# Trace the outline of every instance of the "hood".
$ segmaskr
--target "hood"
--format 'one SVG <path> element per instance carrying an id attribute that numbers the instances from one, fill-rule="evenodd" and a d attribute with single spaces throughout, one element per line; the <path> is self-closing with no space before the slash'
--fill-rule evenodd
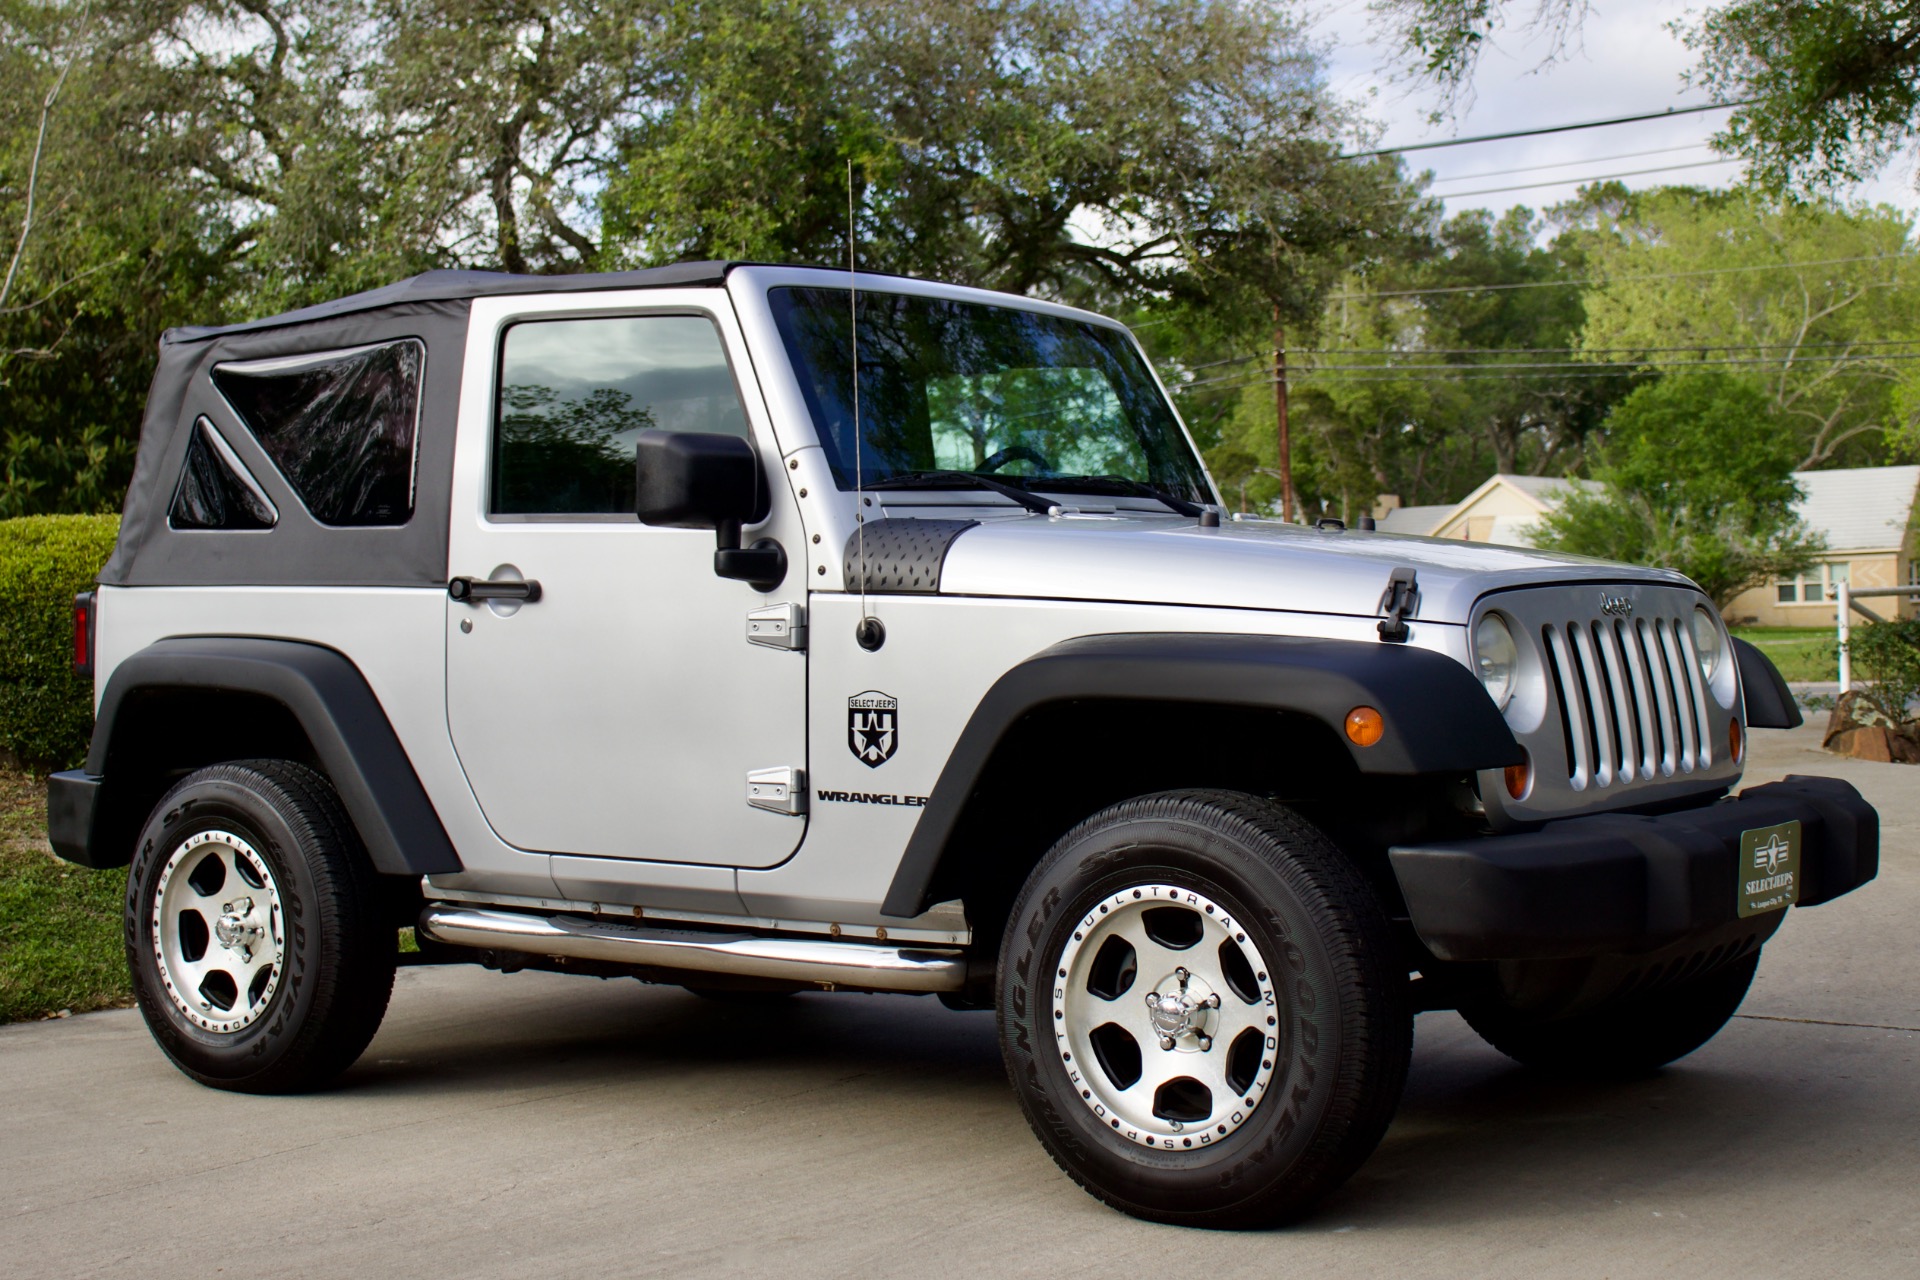
<path id="1" fill-rule="evenodd" d="M 939 577 L 942 594 L 1118 601 L 1361 616 L 1377 616 L 1393 568 L 1416 570 L 1421 599 L 1414 618 L 1465 625 L 1475 599 L 1491 591 L 1548 583 L 1657 582 L 1690 587 L 1688 580 L 1676 573 L 1521 548 L 1375 532 L 1322 530 L 1270 521 L 1236 521 L 1205 529 L 1196 520 L 1119 514 L 987 518 L 952 542 Z M 894 508 L 889 515 L 921 514 Z"/>

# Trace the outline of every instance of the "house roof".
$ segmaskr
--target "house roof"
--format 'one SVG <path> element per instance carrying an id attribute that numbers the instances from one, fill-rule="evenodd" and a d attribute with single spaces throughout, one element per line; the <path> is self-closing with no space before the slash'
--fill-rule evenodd
<path id="1" fill-rule="evenodd" d="M 1812 532 L 1823 535 L 1830 551 L 1874 550 L 1898 547 L 1902 543 L 1920 486 L 1920 466 L 1902 466 L 1803 471 L 1793 476 L 1806 495 L 1794 508 Z"/>
<path id="2" fill-rule="evenodd" d="M 1506 473 L 1500 473 L 1493 477 L 1493 481 L 1503 481 L 1545 505 L 1552 505 L 1559 494 L 1571 489 L 1590 491 L 1600 491 L 1605 487 L 1595 481 L 1562 477 L 1525 475 Z"/>
<path id="3" fill-rule="evenodd" d="M 1380 531 L 1402 534 L 1421 535 L 1430 535 L 1454 508 L 1453 504 L 1440 504 L 1397 508 L 1387 512 L 1376 522 Z"/>

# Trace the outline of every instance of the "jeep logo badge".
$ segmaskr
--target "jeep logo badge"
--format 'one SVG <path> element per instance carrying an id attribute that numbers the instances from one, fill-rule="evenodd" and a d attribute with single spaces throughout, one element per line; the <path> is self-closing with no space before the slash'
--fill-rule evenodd
<path id="1" fill-rule="evenodd" d="M 848 698 L 848 726 L 850 751 L 865 765 L 876 768 L 894 756 L 898 742 L 898 701 L 889 694 L 870 690 Z"/>
<path id="2" fill-rule="evenodd" d="M 1631 617 L 1633 610 L 1633 602 L 1626 596 L 1610 596 L 1603 593 L 1600 603 L 1601 612 L 1606 615 L 1620 618 Z"/>

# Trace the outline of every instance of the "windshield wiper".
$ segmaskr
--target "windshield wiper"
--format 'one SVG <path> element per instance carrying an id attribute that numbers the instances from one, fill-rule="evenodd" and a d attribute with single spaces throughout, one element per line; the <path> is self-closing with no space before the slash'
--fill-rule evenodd
<path id="1" fill-rule="evenodd" d="M 1056 481 L 1050 480 L 1049 485 L 1056 486 L 1063 491 L 1072 491 L 1071 487 L 1089 486 L 1096 484 L 1118 489 L 1124 494 L 1148 498 L 1160 502 L 1179 515 L 1198 518 L 1205 509 L 1200 505 L 1176 496 L 1150 484 L 1119 475 L 1106 475 L 1063 477 Z"/>
<path id="2" fill-rule="evenodd" d="M 866 484 L 867 490 L 969 487 L 994 492 L 1010 499 L 1032 512 L 1044 515 L 1051 514 L 1060 504 L 1002 480 L 974 472 L 958 471 L 914 471 L 895 474 Z"/>

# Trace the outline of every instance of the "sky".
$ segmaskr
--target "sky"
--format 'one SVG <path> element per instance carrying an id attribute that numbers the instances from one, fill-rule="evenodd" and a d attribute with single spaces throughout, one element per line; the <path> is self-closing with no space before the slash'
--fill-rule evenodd
<path id="1" fill-rule="evenodd" d="M 1391 146 L 1636 114 L 1712 101 L 1711 95 L 1683 83 L 1693 57 L 1666 25 L 1700 5 L 1661 0 L 1595 0 L 1580 33 L 1557 63 L 1541 69 L 1550 42 L 1523 29 L 1501 33 L 1480 61 L 1470 98 L 1438 126 L 1427 119 L 1440 104 L 1437 93 L 1396 79 L 1404 63 L 1399 50 L 1373 37 L 1383 35 L 1363 0 L 1340 0 L 1325 7 L 1311 34 L 1328 48 L 1330 85 L 1340 96 L 1359 100 L 1385 130 L 1378 146 Z M 1729 113 L 1714 111 L 1626 125 L 1412 153 L 1409 164 L 1434 171 L 1433 193 L 1446 198 L 1449 214 L 1473 207 L 1503 211 L 1517 203 L 1538 209 L 1571 197 L 1584 180 L 1657 168 L 1669 171 L 1621 178 L 1632 190 L 1671 182 L 1720 187 L 1738 182 L 1743 168 L 1703 146 Z M 1883 202 L 1920 214 L 1920 192 L 1914 191 L 1914 158 L 1898 158 L 1875 180 L 1843 193 L 1847 198 Z M 1512 0 L 1522 22 L 1532 11 L 1530 0 Z"/>

